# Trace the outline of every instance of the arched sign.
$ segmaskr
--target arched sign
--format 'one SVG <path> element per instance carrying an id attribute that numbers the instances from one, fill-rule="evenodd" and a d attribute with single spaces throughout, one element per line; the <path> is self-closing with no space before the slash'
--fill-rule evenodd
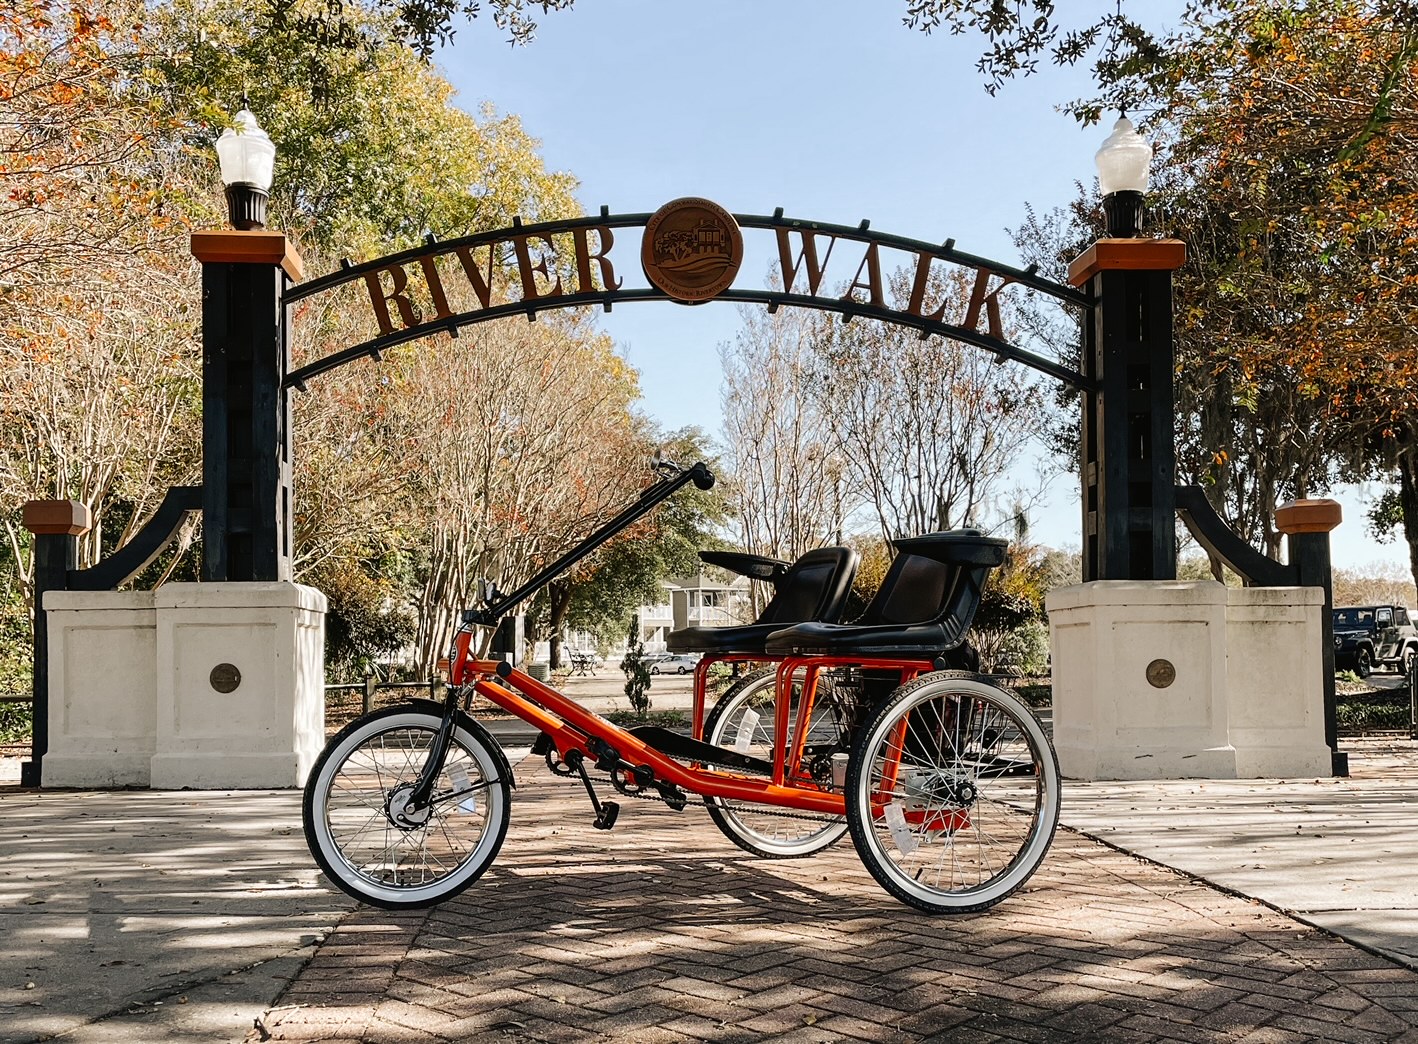
<path id="1" fill-rule="evenodd" d="M 884 321 L 981 347 L 1000 359 L 1020 362 L 1079 389 L 1095 383 L 1073 368 L 1007 342 L 998 297 L 1008 285 L 1024 286 L 1083 309 L 1094 303 L 1086 293 L 1040 278 L 1033 267 L 1022 270 L 955 250 L 953 239 L 938 245 L 872 231 L 867 221 L 847 227 L 785 218 L 780 207 L 770 216 L 732 214 L 707 199 L 687 198 L 670 202 L 652 214 L 610 215 L 605 207 L 597 216 L 527 225 L 514 218 L 513 227 L 446 241 L 429 236 L 424 246 L 356 265 L 349 264 L 322 278 L 288 287 L 282 299 L 287 306 L 340 292 L 351 296 L 344 308 L 365 314 L 368 336 L 353 345 L 292 369 L 283 386 L 304 388 L 306 380 L 343 364 L 428 335 L 510 315 L 525 314 L 530 320 L 546 309 L 652 301 L 759 303 L 772 311 L 786 305 Z M 780 287 L 741 287 L 744 230 L 771 235 L 769 256 L 776 254 Z M 931 300 L 931 275 L 942 264 L 973 272 L 969 299 L 951 315 L 949 302 Z M 903 307 L 889 303 L 885 278 L 892 253 L 911 276 L 911 292 Z M 642 229 L 639 258 L 647 286 L 627 285 L 635 255 L 616 250 L 618 231 Z"/>

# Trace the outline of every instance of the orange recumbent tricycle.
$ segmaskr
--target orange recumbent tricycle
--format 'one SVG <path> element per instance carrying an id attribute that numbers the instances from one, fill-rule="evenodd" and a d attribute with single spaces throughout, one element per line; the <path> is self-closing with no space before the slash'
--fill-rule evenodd
<path id="1" fill-rule="evenodd" d="M 1049 847 L 1059 816 L 1059 773 L 1051 744 L 1035 716 L 1016 696 L 959 667 L 974 666 L 965 638 L 989 570 L 1003 561 L 1005 542 L 969 529 L 895 540 L 897 555 L 876 596 L 854 623 L 839 622 L 857 560 L 845 547 L 814 550 L 791 565 L 755 556 L 705 552 L 706 560 L 774 583 L 775 595 L 755 623 L 736 627 L 683 629 L 668 636 L 671 651 L 700 653 L 690 734 L 653 726 L 621 728 L 506 662 L 474 658 L 473 636 L 689 482 L 707 490 L 715 481 L 706 467 L 658 463 L 656 481 L 632 505 L 517 590 L 466 612 L 449 657 L 449 684 L 442 702 L 420 700 L 366 714 L 333 737 L 313 768 L 304 794 L 304 832 L 317 863 L 342 890 L 367 903 L 392 909 L 433 905 L 464 891 L 494 861 L 509 827 L 513 772 L 499 744 L 470 713 L 474 696 L 481 696 L 540 730 L 534 749 L 556 774 L 578 777 L 590 797 L 596 828 L 611 829 L 620 806 L 599 796 L 593 772 L 623 796 L 655 799 L 679 810 L 699 802 L 732 842 L 761 857 L 809 856 L 849 832 L 863 863 L 888 893 L 930 914 L 983 910 L 1009 896 L 1033 874 Z M 712 662 L 768 664 L 738 680 L 705 715 L 704 692 Z"/>

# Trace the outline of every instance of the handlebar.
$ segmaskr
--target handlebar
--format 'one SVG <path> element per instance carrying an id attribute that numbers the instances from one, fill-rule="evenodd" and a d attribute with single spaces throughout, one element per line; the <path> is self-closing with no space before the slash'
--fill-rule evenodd
<path id="1" fill-rule="evenodd" d="M 715 485 L 715 478 L 703 461 L 688 467 L 656 458 L 652 466 L 658 478 L 635 501 L 561 557 L 543 569 L 515 591 L 505 595 L 493 594 L 482 607 L 466 610 L 463 615 L 464 624 L 490 626 L 494 625 L 513 608 L 588 555 L 612 537 L 648 513 L 683 486 L 691 482 L 700 490 L 707 491 Z"/>

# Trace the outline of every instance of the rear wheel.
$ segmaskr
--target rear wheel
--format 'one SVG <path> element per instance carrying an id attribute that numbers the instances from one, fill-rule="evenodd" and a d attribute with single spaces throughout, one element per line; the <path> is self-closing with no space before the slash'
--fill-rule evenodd
<path id="1" fill-rule="evenodd" d="M 835 843 L 848 829 L 842 816 L 829 819 L 790 818 L 780 807 L 711 797 L 707 802 L 708 814 L 721 831 L 741 849 L 762 857 L 786 858 L 807 856 Z M 705 737 L 709 743 L 771 762 L 774 755 L 775 727 L 774 715 L 776 671 L 771 667 L 747 675 L 726 692 L 705 720 Z M 813 746 L 843 746 L 829 699 L 819 697 L 815 702 L 806 744 Z M 791 709 L 790 730 L 798 717 L 796 694 Z M 808 814 L 793 812 L 792 817 Z"/>
<path id="2" fill-rule="evenodd" d="M 328 877 L 345 892 L 366 903 L 388 909 L 427 907 L 457 895 L 473 883 L 494 859 L 507 832 L 510 813 L 510 769 L 495 740 L 476 722 L 465 718 L 455 731 L 429 807 L 411 811 L 407 803 L 441 724 L 440 716 L 412 705 L 383 709 L 356 720 L 335 736 L 315 764 L 304 792 L 303 815 L 305 834 L 311 852 Z"/>
<path id="3" fill-rule="evenodd" d="M 1405 676 L 1410 675 L 1418 664 L 1418 647 L 1412 646 L 1408 646 L 1398 660 L 1398 673 Z"/>
<path id="4" fill-rule="evenodd" d="M 992 907 L 1020 887 L 1034 872 L 1047 852 L 1059 818 L 1060 782 L 1055 754 L 1037 719 L 1017 697 L 958 672 L 938 672 L 902 686 L 879 707 L 858 737 L 848 769 L 846 803 L 852 839 L 866 867 L 883 887 L 902 902 L 932 914 L 974 912 Z"/>

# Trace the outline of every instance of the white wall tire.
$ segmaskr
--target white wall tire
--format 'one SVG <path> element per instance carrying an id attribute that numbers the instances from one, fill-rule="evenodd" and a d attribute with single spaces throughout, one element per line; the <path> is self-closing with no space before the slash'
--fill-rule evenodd
<path id="1" fill-rule="evenodd" d="M 477 723 L 465 717 L 457 728 L 435 792 L 443 794 L 426 813 L 421 825 L 399 825 L 391 812 L 416 779 L 441 721 L 437 713 L 410 705 L 380 710 L 353 722 L 332 739 L 313 768 L 304 792 L 303 817 L 307 843 L 320 868 L 342 891 L 366 903 L 387 909 L 425 908 L 452 897 L 469 887 L 493 861 L 507 832 L 510 815 L 511 771 L 495 740 Z"/>
<path id="2" fill-rule="evenodd" d="M 866 868 L 889 893 L 905 903 L 930 914 L 979 912 L 998 903 L 1024 884 L 1046 855 L 1059 819 L 1060 779 L 1055 754 L 1038 720 L 1018 698 L 962 672 L 936 672 L 901 687 L 883 702 L 857 737 L 847 775 L 847 818 L 853 841 Z"/>
<path id="3" fill-rule="evenodd" d="M 736 845 L 749 853 L 766 858 L 796 858 L 810 855 L 835 843 L 847 830 L 846 820 L 840 816 L 828 822 L 780 816 L 777 806 L 758 806 L 750 802 L 709 799 L 706 803 L 711 820 Z M 707 742 L 769 761 L 773 756 L 773 720 L 776 671 L 771 667 L 747 675 L 728 690 L 711 711 L 704 725 Z M 829 710 L 823 718 L 815 708 L 811 742 L 826 738 L 826 730 L 835 727 Z"/>

